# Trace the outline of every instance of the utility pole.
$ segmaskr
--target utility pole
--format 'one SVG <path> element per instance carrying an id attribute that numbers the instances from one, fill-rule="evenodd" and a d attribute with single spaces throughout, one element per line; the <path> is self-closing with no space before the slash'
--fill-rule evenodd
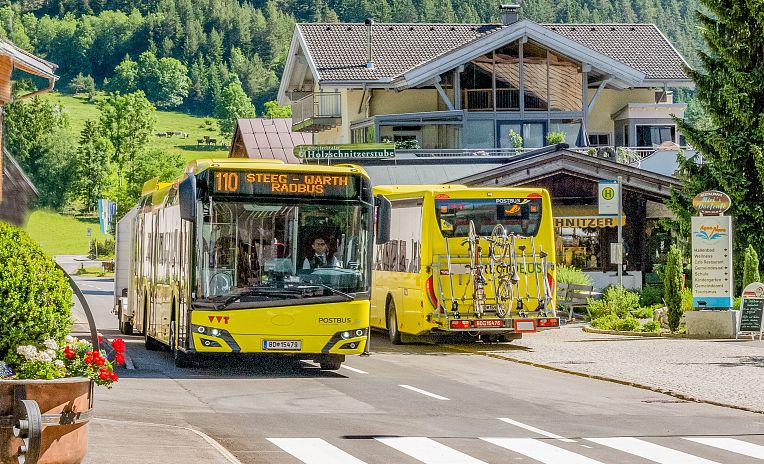
<path id="1" fill-rule="evenodd" d="M 623 243 L 622 230 L 623 208 L 622 197 L 623 199 L 622 188 L 622 176 L 618 175 L 617 179 L 618 189 L 617 188 L 618 196 L 618 208 L 617 231 L 618 253 L 618 264 L 617 276 L 618 286 L 622 288 L 623 262 Z"/>

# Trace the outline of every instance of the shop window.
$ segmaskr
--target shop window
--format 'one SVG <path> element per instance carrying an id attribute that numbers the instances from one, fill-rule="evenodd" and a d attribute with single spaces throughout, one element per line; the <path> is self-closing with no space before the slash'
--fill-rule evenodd
<path id="1" fill-rule="evenodd" d="M 600 270 L 602 263 L 599 262 L 600 245 L 599 229 L 595 228 L 558 228 L 556 231 L 555 243 L 557 263 L 578 268 L 584 270 Z"/>

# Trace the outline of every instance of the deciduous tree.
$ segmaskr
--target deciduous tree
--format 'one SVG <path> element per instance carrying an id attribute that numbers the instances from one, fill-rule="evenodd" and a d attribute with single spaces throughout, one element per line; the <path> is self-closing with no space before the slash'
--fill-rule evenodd
<path id="1" fill-rule="evenodd" d="M 111 147 L 110 155 L 120 177 L 124 167 L 128 167 L 129 173 L 134 156 L 146 147 L 154 130 L 155 124 L 155 108 L 146 98 L 142 90 L 133 93 L 124 95 L 117 93 L 111 94 L 99 103 L 99 108 L 101 112 L 99 123 L 101 133 L 109 140 Z"/>
<path id="2" fill-rule="evenodd" d="M 219 121 L 220 131 L 223 136 L 231 137 L 235 128 L 237 119 L 242 118 L 253 118 L 257 115 L 255 109 L 251 101 L 242 88 L 241 84 L 237 79 L 233 79 L 222 91 L 216 109 L 216 115 Z"/>

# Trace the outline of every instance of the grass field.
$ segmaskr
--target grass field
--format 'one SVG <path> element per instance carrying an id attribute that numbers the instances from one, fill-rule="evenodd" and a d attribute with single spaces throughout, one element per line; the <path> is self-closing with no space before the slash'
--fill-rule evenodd
<path id="1" fill-rule="evenodd" d="M 35 239 L 49 256 L 64 254 L 86 255 L 89 250 L 90 237 L 86 236 L 87 229 L 92 228 L 93 238 L 101 241 L 109 236 L 100 233 L 98 218 L 78 218 L 63 215 L 47 210 L 38 210 L 31 213 L 24 228 L 34 241 Z"/>
<path id="2" fill-rule="evenodd" d="M 224 146 L 230 145 L 230 140 L 222 138 L 218 131 L 217 121 L 212 118 L 203 118 L 177 112 L 157 111 L 155 133 L 178 132 L 184 132 L 188 134 L 188 138 L 181 138 L 177 136 L 167 137 L 161 137 L 153 135 L 150 143 L 151 147 L 159 148 L 168 153 L 179 153 L 188 161 L 195 159 L 211 157 L 228 157 L 228 151 Z M 86 120 L 90 119 L 97 120 L 100 114 L 96 104 L 89 102 L 86 95 L 82 94 L 74 96 L 53 92 L 45 96 L 61 105 L 69 116 L 70 127 L 73 139 L 77 140 Z M 217 140 L 217 146 L 200 145 L 197 140 L 204 139 L 204 135 Z M 100 100 L 103 96 L 96 96 L 96 101 Z"/>

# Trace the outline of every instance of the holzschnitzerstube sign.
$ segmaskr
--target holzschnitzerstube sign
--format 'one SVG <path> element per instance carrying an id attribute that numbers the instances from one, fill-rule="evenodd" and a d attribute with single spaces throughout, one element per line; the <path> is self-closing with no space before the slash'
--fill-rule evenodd
<path id="1" fill-rule="evenodd" d="M 299 159 L 364 159 L 395 158 L 395 144 L 379 144 L 345 144 L 323 145 L 299 145 L 294 147 L 294 155 Z"/>

